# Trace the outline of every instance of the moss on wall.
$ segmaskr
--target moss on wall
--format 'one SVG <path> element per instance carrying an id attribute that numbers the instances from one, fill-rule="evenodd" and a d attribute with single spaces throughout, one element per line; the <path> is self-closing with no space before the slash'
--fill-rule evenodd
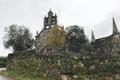
<path id="1" fill-rule="evenodd" d="M 53 80 L 53 79 L 57 80 L 62 78 L 61 77 L 62 75 L 66 75 L 71 76 L 72 74 L 72 79 L 74 75 L 77 75 L 79 79 L 80 79 L 82 75 L 88 75 L 88 76 L 92 75 L 103 76 L 111 76 L 113 74 L 119 74 L 120 72 L 120 56 L 114 57 L 109 57 L 105 59 L 98 59 L 94 57 L 90 57 L 88 56 L 84 57 L 72 55 L 73 56 L 63 55 L 48 55 L 50 56 L 42 55 L 36 55 L 34 51 L 29 51 L 22 54 L 14 54 L 14 56 L 12 60 L 7 65 L 7 69 L 8 71 L 16 73 L 20 75 L 24 75 L 28 77 L 35 77 L 50 78 Z"/>

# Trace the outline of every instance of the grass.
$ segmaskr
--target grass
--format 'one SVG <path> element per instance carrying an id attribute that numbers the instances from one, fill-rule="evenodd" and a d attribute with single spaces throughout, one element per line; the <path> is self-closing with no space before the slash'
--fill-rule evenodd
<path id="1" fill-rule="evenodd" d="M 6 71 L 2 71 L 1 73 L 0 71 L 0 75 L 7 77 L 14 80 L 14 79 L 17 80 L 43 80 L 45 79 L 39 78 L 32 78 L 26 77 L 22 75 L 14 74 L 16 73 Z"/>

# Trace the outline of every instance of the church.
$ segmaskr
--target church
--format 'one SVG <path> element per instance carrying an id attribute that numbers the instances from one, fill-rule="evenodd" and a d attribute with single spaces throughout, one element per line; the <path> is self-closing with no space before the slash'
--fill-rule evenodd
<path id="1" fill-rule="evenodd" d="M 44 27 L 40 33 L 37 32 L 36 35 L 35 39 L 36 37 L 35 49 L 36 47 L 36 53 L 41 54 L 45 54 L 47 55 L 55 53 L 63 53 L 64 49 L 65 35 L 64 27 L 63 26 L 59 26 L 57 22 L 57 15 L 55 14 L 50 10 L 47 15 L 47 16 L 44 17 Z"/>
<path id="2" fill-rule="evenodd" d="M 66 46 L 65 38 L 66 34 L 63 26 L 59 26 L 58 23 L 57 19 L 57 15 L 55 14 L 50 10 L 47 15 L 47 16 L 44 17 L 44 24 L 43 28 L 39 34 L 37 31 L 36 36 L 35 45 L 36 53 L 41 54 L 48 54 L 46 55 L 52 54 L 59 53 L 61 54 L 66 52 L 67 51 L 67 53 L 71 52 L 67 50 Z M 97 39 L 96 40 L 93 32 L 92 30 L 91 43 L 92 49 L 90 53 L 91 54 L 93 54 L 100 57 L 101 55 L 101 57 L 108 56 L 116 56 L 120 54 L 120 34 L 118 30 L 117 26 L 115 22 L 115 21 L 114 17 L 112 20 L 113 24 L 113 33 L 109 36 L 103 38 Z"/>
<path id="3" fill-rule="evenodd" d="M 97 39 L 96 40 L 93 32 L 92 30 L 91 43 L 94 49 L 94 53 L 98 56 L 100 57 L 111 56 L 116 56 L 120 54 L 120 35 L 119 31 L 115 22 L 115 20 L 113 17 L 112 21 L 113 27 L 113 31 L 111 35 L 103 38 Z"/>

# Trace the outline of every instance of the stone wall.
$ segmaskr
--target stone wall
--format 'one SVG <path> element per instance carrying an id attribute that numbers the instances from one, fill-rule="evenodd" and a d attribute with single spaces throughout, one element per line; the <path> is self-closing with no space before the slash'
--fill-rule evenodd
<path id="1" fill-rule="evenodd" d="M 85 80 L 85 78 L 91 78 L 90 76 L 92 76 L 92 78 L 96 78 L 95 75 L 98 78 L 102 76 L 106 76 L 111 77 L 113 73 L 114 74 L 119 74 L 120 72 L 120 56 L 114 57 L 109 57 L 105 59 L 98 59 L 95 57 L 91 57 L 89 56 L 85 57 L 73 55 L 69 55 L 69 56 L 65 54 L 66 55 L 48 55 L 50 56 L 44 55 L 37 55 L 36 56 L 35 51 L 27 51 L 29 52 L 25 52 L 17 53 L 13 54 L 12 58 L 8 58 L 11 59 L 11 63 L 9 60 L 9 63 L 7 65 L 7 70 L 15 73 L 20 75 L 24 75 L 28 77 L 40 77 L 44 78 L 48 80 L 48 79 L 52 80 L 56 80 L 60 79 L 60 80 L 63 78 L 68 78 L 72 80 Z M 63 79 L 64 80 L 66 79 Z"/>

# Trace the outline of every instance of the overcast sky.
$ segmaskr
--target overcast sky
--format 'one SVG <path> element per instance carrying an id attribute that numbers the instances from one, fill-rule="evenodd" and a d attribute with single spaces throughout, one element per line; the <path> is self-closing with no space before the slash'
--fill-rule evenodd
<path id="1" fill-rule="evenodd" d="M 60 25 L 64 25 L 65 27 L 70 25 L 74 25 L 76 24 L 83 27 L 85 30 L 86 35 L 90 38 L 92 28 L 94 31 L 96 39 L 97 38 L 99 38 L 110 35 L 112 32 L 112 16 L 115 17 L 115 20 L 118 27 L 120 30 L 120 0 L 0 0 L 0 33 L 1 31 L 0 38 L 0 56 L 6 56 L 12 51 L 10 50 L 6 50 L 3 45 L 4 28 L 12 24 L 24 25 L 30 28 L 31 31 L 34 37 L 37 30 L 40 31 L 43 27 L 43 19 L 44 17 L 50 9 L 51 8 L 53 12 L 57 13 L 58 18 L 58 22 Z"/>

